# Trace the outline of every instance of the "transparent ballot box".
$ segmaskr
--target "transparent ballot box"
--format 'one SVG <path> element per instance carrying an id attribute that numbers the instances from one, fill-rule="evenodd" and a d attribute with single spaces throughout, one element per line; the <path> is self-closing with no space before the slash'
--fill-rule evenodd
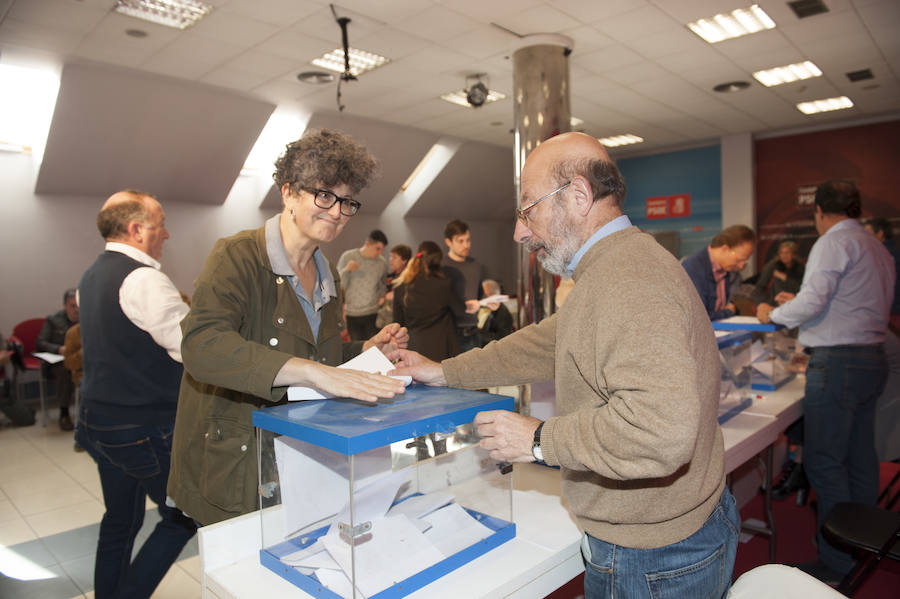
<path id="1" fill-rule="evenodd" d="M 752 402 L 751 393 L 751 351 L 752 337 L 749 332 L 741 331 L 720 331 L 715 331 L 719 351 L 721 370 L 720 401 L 719 407 L 720 413 L 720 423 L 749 406 Z"/>
<path id="2" fill-rule="evenodd" d="M 489 410 L 514 410 L 514 398 L 474 391 L 413 385 L 400 397 L 372 404 L 346 399 L 295 402 L 253 412 L 253 423 L 257 430 L 262 547 L 260 563 L 313 597 L 385 599 L 405 596 L 515 537 L 512 510 L 512 477 L 509 465 L 498 464 L 480 447 L 471 423 L 478 412 Z"/>
<path id="3" fill-rule="evenodd" d="M 754 336 L 751 348 L 751 388 L 755 390 L 773 391 L 794 378 L 795 374 L 791 369 L 791 362 L 796 343 L 789 329 L 772 323 L 764 324 L 754 317 L 738 316 L 712 322 L 713 328 L 718 331 L 748 331 Z"/>

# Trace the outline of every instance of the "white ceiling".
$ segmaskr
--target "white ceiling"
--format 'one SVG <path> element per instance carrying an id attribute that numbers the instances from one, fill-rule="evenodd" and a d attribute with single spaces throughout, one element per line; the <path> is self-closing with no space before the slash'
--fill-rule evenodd
<path id="1" fill-rule="evenodd" d="M 709 46 L 683 26 L 687 22 L 749 5 L 752 0 L 346 0 L 336 3 L 337 13 L 350 18 L 349 45 L 388 56 L 393 62 L 342 86 L 344 113 L 511 148 L 512 102 L 510 98 L 472 110 L 439 100 L 440 94 L 463 88 L 467 74 L 488 73 L 490 87 L 512 96 L 512 52 L 519 39 L 495 25 L 520 34 L 561 33 L 576 40 L 571 62 L 572 115 L 585 120 L 584 130 L 598 137 L 629 133 L 644 137 L 646 143 L 614 151 L 619 156 L 706 142 L 734 132 L 760 133 L 885 116 L 900 111 L 900 0 L 824 0 L 830 12 L 799 20 L 783 0 L 757 0 L 778 25 L 776 29 Z M 308 61 L 340 45 L 340 30 L 327 3 L 316 0 L 205 0 L 216 8 L 196 26 L 182 32 L 111 12 L 114 0 L 0 0 L 0 61 L 17 64 L 50 60 L 59 64 L 91 61 L 223 87 L 272 104 L 309 113 L 336 110 L 335 83 L 321 88 L 297 82 L 296 73 L 314 68 Z M 752 78 L 751 71 L 811 59 L 825 72 L 822 78 L 770 88 L 763 87 Z M 794 107 L 797 102 L 847 94 L 855 104 L 853 109 L 806 117 Z M 747 91 L 728 94 L 713 93 L 712 86 L 737 79 L 753 83 Z M 852 84 L 845 73 L 870 68 L 876 78 Z M 124 34 L 135 27 L 150 34 L 141 40 Z"/>

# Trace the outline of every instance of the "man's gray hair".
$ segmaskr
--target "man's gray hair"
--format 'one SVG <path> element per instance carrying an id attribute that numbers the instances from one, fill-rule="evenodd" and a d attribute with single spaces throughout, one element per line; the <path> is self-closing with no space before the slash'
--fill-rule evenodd
<path id="1" fill-rule="evenodd" d="M 102 237 L 107 240 L 128 237 L 127 229 L 129 222 L 149 223 L 151 217 L 145 198 L 156 199 L 152 195 L 138 190 L 128 189 L 117 193 L 130 195 L 131 199 L 113 203 L 103 208 L 97 216 L 97 227 Z"/>
<path id="2" fill-rule="evenodd" d="M 627 189 L 624 179 L 616 165 L 612 160 L 589 158 L 576 158 L 578 159 L 565 160 L 555 165 L 553 175 L 559 186 L 563 185 L 571 181 L 577 176 L 582 176 L 590 183 L 594 200 L 600 200 L 611 196 L 616 206 L 621 209 L 623 207 Z"/>
<path id="3" fill-rule="evenodd" d="M 490 279 L 486 279 L 481 282 L 488 296 L 492 295 L 496 295 L 501 293 L 501 289 L 499 284 L 497 281 Z"/>

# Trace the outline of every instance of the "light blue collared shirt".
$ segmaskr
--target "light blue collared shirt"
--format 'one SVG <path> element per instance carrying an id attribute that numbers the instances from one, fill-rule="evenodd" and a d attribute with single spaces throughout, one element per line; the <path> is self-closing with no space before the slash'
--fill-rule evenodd
<path id="1" fill-rule="evenodd" d="M 614 233 L 625 229 L 633 225 L 630 220 L 625 214 L 614 219 L 596 231 L 579 249 L 574 255 L 567 268 L 569 276 L 571 277 L 578 265 L 581 259 L 590 248 L 601 239 Z"/>
<path id="2" fill-rule="evenodd" d="M 317 339 L 321 321 L 320 311 L 331 299 L 337 297 L 336 286 L 327 260 L 320 250 L 316 247 L 313 257 L 316 268 L 316 282 L 311 300 L 307 295 L 292 267 L 289 260 L 281 237 L 279 225 L 281 215 L 277 214 L 266 221 L 265 230 L 267 254 L 275 274 L 285 277 L 290 283 L 306 316 L 314 337 Z"/>
<path id="3" fill-rule="evenodd" d="M 893 294 L 896 274 L 892 257 L 882 244 L 855 220 L 847 219 L 837 223 L 816 241 L 810 252 L 801 288 L 795 298 L 772 311 L 770 317 L 772 321 L 790 327 L 800 327 L 798 341 L 806 347 L 816 347 L 842 345 L 868 345 L 884 342 Z"/>

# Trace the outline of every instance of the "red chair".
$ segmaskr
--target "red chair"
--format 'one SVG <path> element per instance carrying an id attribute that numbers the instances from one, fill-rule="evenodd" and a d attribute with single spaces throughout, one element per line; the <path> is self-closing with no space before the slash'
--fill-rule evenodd
<path id="1" fill-rule="evenodd" d="M 23 359 L 25 370 L 24 376 L 20 379 L 17 374 L 16 380 L 18 387 L 19 397 L 24 399 L 24 392 L 25 376 L 35 374 L 38 382 L 41 408 L 43 419 L 43 426 L 47 426 L 47 414 L 45 402 L 44 379 L 41 373 L 41 360 L 32 355 L 36 350 L 36 340 L 45 322 L 45 318 L 35 318 L 22 321 L 13 328 L 13 335 L 23 346 Z"/>

